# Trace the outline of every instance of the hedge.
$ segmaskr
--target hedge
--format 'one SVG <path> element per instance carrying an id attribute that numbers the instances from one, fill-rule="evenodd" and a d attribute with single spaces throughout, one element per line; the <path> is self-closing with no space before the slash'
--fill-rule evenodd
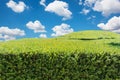
<path id="1" fill-rule="evenodd" d="M 76 53 L 68 54 L 63 53 L 55 54 L 41 54 L 43 53 L 32 54 L 26 53 L 28 54 L 23 53 L 15 55 L 16 54 L 0 54 L 0 80 L 120 80 L 120 55 L 118 54 L 114 54 L 112 55 L 107 53 L 103 54 L 88 54 L 84 53 L 74 54 Z"/>

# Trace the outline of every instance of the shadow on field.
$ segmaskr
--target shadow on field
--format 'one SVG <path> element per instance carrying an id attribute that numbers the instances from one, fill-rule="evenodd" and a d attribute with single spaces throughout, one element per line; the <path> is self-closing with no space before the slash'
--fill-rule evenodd
<path id="1" fill-rule="evenodd" d="M 109 45 L 116 46 L 116 47 L 120 47 L 120 43 L 112 42 L 110 43 L 109 44 Z"/>
<path id="2" fill-rule="evenodd" d="M 87 41 L 92 40 L 96 40 L 109 39 L 116 39 L 114 38 L 104 38 L 100 37 L 98 38 L 68 38 L 71 40 L 82 40 Z"/>
<path id="3" fill-rule="evenodd" d="M 86 40 L 84 41 L 91 40 L 97 40 L 99 39 L 89 38 L 70 38 L 70 40 Z"/>

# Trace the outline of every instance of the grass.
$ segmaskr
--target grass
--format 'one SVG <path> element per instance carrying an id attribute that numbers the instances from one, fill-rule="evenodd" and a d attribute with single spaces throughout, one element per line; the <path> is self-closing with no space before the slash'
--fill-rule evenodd
<path id="1" fill-rule="evenodd" d="M 120 52 L 120 46 L 119 48 L 120 40 L 120 34 L 115 33 L 106 31 L 101 31 L 89 30 L 91 31 L 86 31 L 76 32 L 62 36 L 54 38 L 42 39 L 37 38 L 25 39 L 15 40 L 11 41 L 3 42 L 0 43 L 0 54 L 6 54 L 10 53 L 11 54 L 28 53 L 38 53 L 38 52 L 50 54 L 51 53 L 57 53 L 62 52 L 67 54 L 67 53 L 69 54 L 74 52 L 79 53 L 85 52 L 86 53 L 102 53 L 119 54 Z M 118 46 L 115 46 L 116 45 Z"/>
<path id="2" fill-rule="evenodd" d="M 0 43 L 0 80 L 119 80 L 120 78 L 120 34 L 104 31 L 83 31 L 81 32 L 76 32 L 62 36 L 54 38 L 42 39 L 39 38 L 23 39 L 16 40 L 3 42 Z"/>

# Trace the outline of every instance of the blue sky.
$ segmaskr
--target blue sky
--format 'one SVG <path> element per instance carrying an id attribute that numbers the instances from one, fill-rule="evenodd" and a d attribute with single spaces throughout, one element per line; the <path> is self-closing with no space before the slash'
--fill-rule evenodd
<path id="1" fill-rule="evenodd" d="M 44 37 L 42 38 L 48 37 L 52 37 L 59 36 L 73 32 L 77 31 L 88 30 L 106 30 L 115 32 L 119 33 L 120 31 L 120 0 L 0 0 L 0 40 L 10 40 L 18 38 L 27 38 Z M 114 3 L 114 4 L 112 7 L 111 4 Z M 115 25 L 111 24 L 114 22 Z"/>

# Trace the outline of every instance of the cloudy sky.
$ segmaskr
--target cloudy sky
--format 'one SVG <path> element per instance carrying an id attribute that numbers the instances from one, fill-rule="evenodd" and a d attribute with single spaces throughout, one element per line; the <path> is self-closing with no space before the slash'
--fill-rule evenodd
<path id="1" fill-rule="evenodd" d="M 66 34 L 77 31 L 88 30 L 106 30 L 118 33 L 120 33 L 120 0 L 0 0 L 0 40 L 11 40 L 21 38 L 34 38 L 38 37 L 45 38 L 60 36 Z"/>

